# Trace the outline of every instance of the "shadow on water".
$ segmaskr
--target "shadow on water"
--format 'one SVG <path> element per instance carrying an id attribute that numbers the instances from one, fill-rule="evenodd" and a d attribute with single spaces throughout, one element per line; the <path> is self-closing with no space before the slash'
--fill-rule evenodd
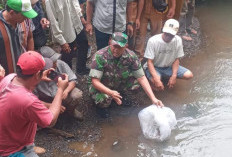
<path id="1" fill-rule="evenodd" d="M 186 81 L 178 80 L 175 88 L 162 92 L 156 93 L 157 97 L 161 99 L 165 105 L 173 109 L 176 114 L 178 122 L 177 128 L 173 131 L 170 140 L 162 143 L 156 143 L 153 141 L 144 139 L 141 133 L 137 114 L 144 106 L 137 108 L 129 108 L 126 110 L 131 110 L 128 114 L 118 115 L 114 116 L 112 120 L 106 123 L 102 123 L 102 136 L 99 142 L 93 143 L 71 143 L 69 147 L 83 152 L 83 156 L 114 157 L 154 157 L 158 156 L 171 157 L 181 156 L 186 157 L 230 157 L 232 153 L 231 145 L 232 141 L 232 93 L 231 89 L 232 85 L 232 26 L 231 1 L 220 0 L 216 1 L 209 0 L 199 7 L 196 14 L 201 23 L 202 32 L 206 35 L 207 45 L 195 55 L 191 57 L 181 61 L 181 64 L 193 71 L 194 75 L 194 79 L 190 81 Z M 145 100 L 145 105 L 149 105 L 149 102 Z"/>

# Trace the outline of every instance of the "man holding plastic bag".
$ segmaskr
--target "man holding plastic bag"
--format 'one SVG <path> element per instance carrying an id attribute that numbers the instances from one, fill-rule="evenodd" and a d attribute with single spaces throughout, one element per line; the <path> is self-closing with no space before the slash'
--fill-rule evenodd
<path id="1" fill-rule="evenodd" d="M 159 106 L 163 106 L 162 102 L 156 98 L 153 92 L 145 75 L 140 62 L 138 58 L 135 53 L 126 48 L 127 47 L 128 37 L 126 34 L 117 32 L 113 34 L 110 43 L 110 45 L 98 51 L 94 57 L 92 61 L 90 73 L 91 80 L 89 80 L 89 90 L 92 97 L 97 107 L 97 112 L 101 117 L 105 118 L 109 117 L 109 112 L 108 108 L 113 100 L 119 105 L 123 104 L 122 103 L 122 97 L 120 94 L 121 91 L 133 91 L 139 88 L 139 84 L 141 85 L 146 93 L 153 103 Z"/>

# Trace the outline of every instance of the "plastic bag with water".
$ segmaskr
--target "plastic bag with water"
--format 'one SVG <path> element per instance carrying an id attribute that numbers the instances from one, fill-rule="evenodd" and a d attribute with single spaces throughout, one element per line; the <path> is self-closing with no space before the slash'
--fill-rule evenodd
<path id="1" fill-rule="evenodd" d="M 176 119 L 175 114 L 170 108 L 166 107 L 159 107 L 153 104 L 147 107 L 140 111 L 138 115 L 140 123 L 141 128 L 145 138 L 149 139 L 153 139 L 159 141 L 163 141 L 169 139 L 169 138 L 171 134 L 171 130 L 174 129 L 174 128 L 177 123 Z"/>

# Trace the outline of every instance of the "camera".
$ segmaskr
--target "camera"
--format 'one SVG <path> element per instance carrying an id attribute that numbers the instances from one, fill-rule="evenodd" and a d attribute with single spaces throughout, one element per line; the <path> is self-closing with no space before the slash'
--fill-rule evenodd
<path id="1" fill-rule="evenodd" d="M 59 77 L 60 77 L 64 80 L 65 79 L 65 75 L 61 74 L 58 72 L 54 71 L 50 71 L 50 72 L 47 77 L 56 82 L 57 82 Z"/>

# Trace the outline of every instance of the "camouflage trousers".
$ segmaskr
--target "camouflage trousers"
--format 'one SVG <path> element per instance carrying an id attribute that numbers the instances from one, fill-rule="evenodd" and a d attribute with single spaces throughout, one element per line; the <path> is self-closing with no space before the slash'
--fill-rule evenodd
<path id="1" fill-rule="evenodd" d="M 137 80 L 132 76 L 131 76 L 126 79 L 126 80 L 124 79 L 120 80 L 122 81 L 116 84 L 120 84 L 117 87 L 113 86 L 110 87 L 105 84 L 102 82 L 104 85 L 112 90 L 115 90 L 119 92 L 119 93 L 123 93 L 126 94 L 127 92 L 131 93 L 132 91 L 137 90 L 140 86 Z M 109 107 L 113 99 L 112 97 L 104 93 L 102 93 L 94 88 L 92 84 L 90 84 L 89 87 L 89 92 L 91 96 L 91 97 L 96 105 L 97 106 L 101 108 L 105 108 Z"/>

